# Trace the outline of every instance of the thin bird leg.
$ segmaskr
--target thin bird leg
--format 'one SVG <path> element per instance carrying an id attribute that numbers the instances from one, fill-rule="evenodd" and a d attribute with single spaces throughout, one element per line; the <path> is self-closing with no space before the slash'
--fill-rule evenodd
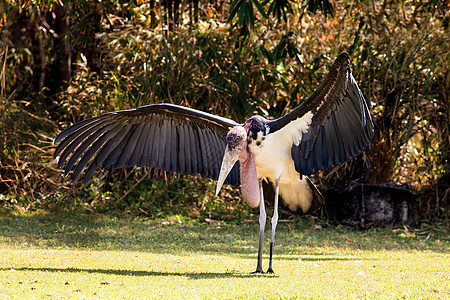
<path id="1" fill-rule="evenodd" d="M 278 178 L 279 179 L 275 179 L 275 194 L 274 207 L 274 211 L 273 216 L 271 220 L 272 226 L 271 241 L 270 246 L 269 267 L 267 271 L 267 273 L 272 274 L 274 273 L 272 266 L 273 246 L 274 244 L 275 233 L 278 220 L 278 207 L 279 189 L 279 185 L 280 179 Z"/>
<path id="2" fill-rule="evenodd" d="M 265 209 L 262 179 L 257 182 L 259 183 L 260 191 L 260 209 L 259 222 L 260 226 L 259 235 L 258 259 L 256 271 L 252 272 L 253 273 L 264 273 L 263 269 L 262 268 L 262 252 L 263 248 L 264 230 L 266 222 L 267 215 Z"/>

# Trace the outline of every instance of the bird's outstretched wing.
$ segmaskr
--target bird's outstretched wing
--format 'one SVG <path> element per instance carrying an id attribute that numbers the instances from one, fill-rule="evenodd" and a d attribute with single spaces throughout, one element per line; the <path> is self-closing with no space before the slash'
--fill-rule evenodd
<path id="1" fill-rule="evenodd" d="M 87 164 L 83 182 L 88 181 L 98 167 L 104 168 L 111 165 L 115 168 L 120 168 L 124 166 L 143 166 L 159 168 L 166 171 L 192 175 L 199 174 L 207 178 L 217 179 L 219 175 L 222 159 L 226 146 L 225 141 L 226 135 L 230 128 L 239 124 L 231 120 L 196 110 L 180 106 L 168 104 L 157 104 L 140 107 L 136 109 L 113 112 L 82 121 L 62 131 L 54 140 L 54 144 L 59 143 L 54 153 L 54 158 L 59 157 L 58 167 L 61 168 L 64 162 L 68 159 L 65 169 L 66 177 L 73 168 L 72 177 L 75 181 Z M 228 177 L 226 182 L 233 184 L 239 184 L 239 168 L 237 164 Z"/>
<path id="2" fill-rule="evenodd" d="M 349 55 L 344 52 L 337 57 L 328 74 L 315 92 L 298 107 L 286 115 L 269 123 L 270 132 L 279 130 L 290 123 L 303 118 L 308 125 L 301 129 L 303 133 L 299 142 L 294 140 L 291 150 L 291 154 L 295 164 L 295 168 L 300 174 L 309 175 L 324 169 L 337 166 L 356 156 L 370 144 L 374 134 L 373 123 L 366 103 L 362 94 L 351 73 Z"/>

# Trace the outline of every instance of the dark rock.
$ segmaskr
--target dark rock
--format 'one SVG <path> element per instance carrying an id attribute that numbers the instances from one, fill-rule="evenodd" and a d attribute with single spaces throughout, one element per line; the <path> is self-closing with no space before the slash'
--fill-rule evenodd
<path id="1" fill-rule="evenodd" d="M 375 225 L 387 225 L 411 223 L 415 220 L 416 213 L 416 199 L 410 187 L 406 185 L 386 184 L 382 184 L 378 185 L 365 183 L 354 183 L 347 186 L 335 186 L 328 188 L 325 193 L 326 205 L 326 210 L 325 214 L 331 221 L 339 223 L 354 225 L 365 227 Z"/>

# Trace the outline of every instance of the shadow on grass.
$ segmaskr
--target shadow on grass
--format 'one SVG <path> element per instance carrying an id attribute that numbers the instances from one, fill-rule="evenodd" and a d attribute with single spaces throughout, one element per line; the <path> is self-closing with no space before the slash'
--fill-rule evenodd
<path id="1" fill-rule="evenodd" d="M 258 274 L 234 272 L 226 272 L 222 273 L 214 272 L 169 272 L 147 271 L 124 270 L 104 269 L 90 269 L 68 268 L 41 268 L 24 267 L 20 268 L 14 268 L 15 271 L 22 271 L 26 272 L 33 271 L 43 272 L 66 273 L 79 273 L 102 274 L 126 276 L 179 276 L 188 277 L 191 279 L 198 279 L 241 278 L 251 278 L 261 276 L 268 278 L 275 278 L 280 277 L 275 274 Z M 0 272 L 3 271 L 10 271 L 12 268 L 0 268 Z"/>
<path id="2" fill-rule="evenodd" d="M 319 256 L 315 257 L 311 257 L 311 256 L 306 257 L 302 254 L 298 254 L 294 256 L 290 256 L 278 255 L 274 254 L 274 260 L 292 260 L 311 261 L 315 262 L 326 261 L 360 261 L 373 260 L 377 260 L 375 259 L 370 259 L 358 257 L 347 257 L 333 256 L 333 254 L 326 254 L 329 256 L 323 257 Z"/>

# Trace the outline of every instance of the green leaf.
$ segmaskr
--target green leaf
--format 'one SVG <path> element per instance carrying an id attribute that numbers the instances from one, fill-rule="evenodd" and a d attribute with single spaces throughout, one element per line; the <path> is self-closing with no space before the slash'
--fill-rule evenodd
<path id="1" fill-rule="evenodd" d="M 248 22 L 247 22 L 249 26 L 253 29 L 254 29 L 255 18 L 254 17 L 253 10 L 253 6 L 248 1 L 247 6 L 247 18 Z"/>
<path id="2" fill-rule="evenodd" d="M 245 17 L 245 3 L 241 6 L 240 7 L 238 16 L 238 23 L 241 27 L 244 23 Z"/>
<path id="3" fill-rule="evenodd" d="M 263 6 L 259 2 L 258 0 L 253 0 L 253 2 L 256 7 L 263 17 L 267 19 L 268 17 L 268 16 L 264 10 Z"/>
<path id="4" fill-rule="evenodd" d="M 326 18 L 327 15 L 331 15 L 329 16 L 333 17 L 334 9 L 332 4 L 327 0 L 308 0 L 308 11 L 315 14 L 317 11 L 318 10 L 322 11 L 322 12 Z"/>
<path id="5" fill-rule="evenodd" d="M 270 64 L 273 64 L 275 61 L 274 56 L 263 46 L 260 47 L 262 53 L 268 60 Z"/>
<path id="6" fill-rule="evenodd" d="M 242 4 L 245 0 L 235 0 L 232 4 L 230 8 L 230 15 L 227 20 L 227 23 L 230 23 L 236 15 L 238 11 L 240 11 Z"/>

